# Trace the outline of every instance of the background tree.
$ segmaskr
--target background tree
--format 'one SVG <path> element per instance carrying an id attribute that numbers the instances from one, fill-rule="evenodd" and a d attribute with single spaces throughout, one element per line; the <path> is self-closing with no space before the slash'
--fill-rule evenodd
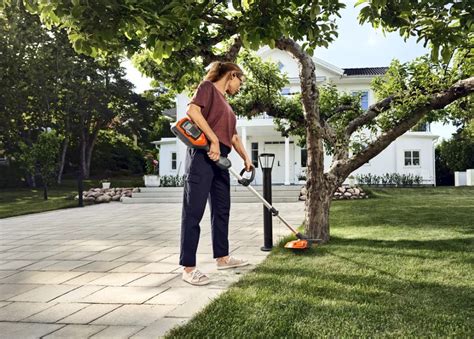
<path id="1" fill-rule="evenodd" d="M 64 30 L 53 28 L 49 30 L 42 24 L 38 17 L 26 12 L 22 1 L 12 1 L 0 11 L 0 78 L 0 141 L 8 155 L 20 154 L 22 143 L 31 149 L 37 141 L 42 130 L 52 128 L 60 132 L 64 137 L 61 147 L 60 163 L 57 180 L 59 184 L 66 164 L 72 161 L 80 162 L 85 178 L 89 177 L 94 150 L 101 130 L 109 130 L 130 137 L 138 147 L 153 147 L 149 140 L 155 135 L 154 126 L 165 109 L 171 107 L 171 94 L 160 89 L 149 91 L 143 95 L 133 92 L 133 85 L 125 79 L 125 73 L 117 56 L 97 59 L 76 53 Z M 28 168 L 26 177 L 29 184 L 34 187 L 37 170 Z M 126 147 L 133 149 L 133 144 L 124 143 L 121 151 Z M 104 138 L 105 142 L 116 138 Z"/>
<path id="2" fill-rule="evenodd" d="M 0 78 L 0 138 L 7 154 L 19 153 L 21 140 L 30 150 L 43 126 L 45 128 L 45 122 L 51 120 L 53 100 L 55 71 L 57 67 L 45 70 L 45 64 L 51 64 L 51 58 L 54 48 L 54 41 L 44 30 L 40 29 L 41 24 L 38 18 L 26 13 L 21 3 L 14 3 L 11 7 L 7 7 L 4 11 L 0 12 Z M 31 186 L 35 186 L 35 169 L 28 168 L 26 177 L 27 181 Z"/>
<path id="3" fill-rule="evenodd" d="M 146 1 L 122 3 L 88 3 L 53 0 L 46 3 L 39 1 L 29 1 L 29 10 L 40 14 L 46 24 L 65 26 L 76 49 L 92 56 L 114 53 L 133 55 L 146 74 L 179 91 L 200 81 L 206 65 L 215 60 L 234 60 L 242 47 L 253 49 L 266 45 L 286 51 L 297 61 L 300 69 L 301 101 L 305 118 L 303 124 L 306 132 L 308 191 L 306 202 L 306 233 L 311 237 L 329 240 L 329 210 L 333 192 L 350 173 L 378 154 L 399 136 L 406 132 L 432 111 L 442 109 L 456 100 L 469 95 L 473 91 L 474 77 L 460 78 L 451 71 L 444 80 L 435 59 L 432 64 L 436 65 L 433 74 L 424 60 L 402 65 L 393 64 L 386 80 L 379 80 L 376 84 L 379 101 L 361 114 L 350 105 L 333 108 L 331 116 L 322 115 L 320 108 L 320 92 L 316 82 L 315 66 L 312 57 L 317 47 L 327 47 L 337 35 L 336 17 L 345 5 L 337 0 L 323 1 L 286 0 L 276 1 L 236 0 L 231 2 L 209 1 L 200 3 L 176 1 Z M 362 0 L 358 2 L 365 5 L 361 10 L 360 19 L 389 30 L 397 30 L 405 37 L 416 36 L 428 42 L 434 51 L 440 50 L 446 67 L 445 49 L 454 51 L 460 40 L 472 46 L 472 5 L 466 1 L 449 3 L 444 1 L 395 3 L 391 2 Z M 360 152 L 349 154 L 351 136 L 366 126 L 375 126 L 383 129 Z M 332 166 L 324 172 L 324 143 L 332 146 L 334 156 Z M 440 26 L 431 16 L 439 11 L 443 13 Z M 429 83 L 430 76 L 432 81 L 447 80 L 441 83 Z M 412 80 L 426 87 L 420 89 Z"/>
<path id="4" fill-rule="evenodd" d="M 34 158 L 38 168 L 39 173 L 41 177 L 43 186 L 43 194 L 44 200 L 48 200 L 48 186 L 52 184 L 57 174 L 59 162 L 59 152 L 61 143 L 63 138 L 53 130 L 49 131 L 44 131 L 39 134 L 38 141 L 34 144 L 33 149 Z"/>
<path id="5" fill-rule="evenodd" d="M 454 133 L 451 139 L 442 141 L 436 148 L 436 170 L 437 184 L 442 185 L 453 185 L 454 181 L 454 172 L 474 168 L 474 135 L 469 128 L 470 124 L 464 128 L 466 129 L 461 129 Z"/>
<path id="6" fill-rule="evenodd" d="M 48 200 L 48 186 L 53 183 L 59 167 L 59 153 L 60 147 L 63 137 L 59 135 L 53 130 L 40 131 L 37 140 L 31 144 L 27 144 L 23 141 L 18 142 L 19 151 L 14 154 L 15 158 L 25 172 L 33 176 L 36 171 L 39 173 L 43 188 L 43 194 L 44 200 Z"/>

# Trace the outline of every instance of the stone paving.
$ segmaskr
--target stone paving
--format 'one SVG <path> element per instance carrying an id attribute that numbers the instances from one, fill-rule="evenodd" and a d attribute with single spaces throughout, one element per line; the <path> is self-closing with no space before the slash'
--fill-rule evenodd
<path id="1" fill-rule="evenodd" d="M 169 329 L 188 320 L 246 272 L 265 259 L 268 253 L 260 251 L 263 241 L 263 206 L 257 203 L 232 205 L 229 237 L 231 254 L 249 260 L 252 265 L 244 268 L 218 271 L 212 254 L 209 207 L 201 224 L 201 236 L 197 257 L 199 269 L 210 275 L 211 285 L 196 287 L 181 281 L 181 268 L 178 263 L 179 251 L 181 204 L 139 204 L 133 205 L 110 203 L 71 209 L 66 209 L 4 219 L 0 219 L 0 338 L 155 338 L 163 336 Z M 304 217 L 304 202 L 274 204 L 286 219 L 295 226 L 300 224 Z M 289 232 L 279 220 L 274 218 L 274 243 Z"/>

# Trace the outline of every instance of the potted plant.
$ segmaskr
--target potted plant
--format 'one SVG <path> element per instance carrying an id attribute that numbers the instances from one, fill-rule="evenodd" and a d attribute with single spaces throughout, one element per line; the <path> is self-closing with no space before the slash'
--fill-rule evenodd
<path id="1" fill-rule="evenodd" d="M 144 176 L 144 183 L 146 187 L 156 187 L 160 186 L 160 182 L 158 162 L 156 159 L 154 159 L 153 155 L 149 153 L 145 157 L 145 161 L 146 173 Z"/>
<path id="2" fill-rule="evenodd" d="M 355 177 L 352 175 L 351 174 L 348 178 L 350 188 L 351 187 L 355 187 Z"/>
<path id="3" fill-rule="evenodd" d="M 102 185 L 102 188 L 105 189 L 109 189 L 110 187 L 110 180 L 108 179 L 104 179 L 100 181 Z"/>

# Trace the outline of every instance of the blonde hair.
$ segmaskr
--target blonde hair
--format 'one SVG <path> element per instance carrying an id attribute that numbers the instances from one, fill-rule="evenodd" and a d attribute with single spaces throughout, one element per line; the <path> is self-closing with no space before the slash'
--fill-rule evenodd
<path id="1" fill-rule="evenodd" d="M 244 74 L 242 70 L 237 64 L 230 62 L 223 62 L 217 61 L 212 63 L 210 68 L 206 76 L 205 76 L 204 80 L 208 80 L 212 82 L 215 82 L 221 79 L 229 72 L 234 71 L 238 73 L 239 75 L 243 75 Z"/>

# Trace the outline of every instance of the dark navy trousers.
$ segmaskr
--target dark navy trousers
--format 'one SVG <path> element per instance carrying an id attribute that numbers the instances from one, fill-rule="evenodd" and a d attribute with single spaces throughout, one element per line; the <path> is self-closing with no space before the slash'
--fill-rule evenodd
<path id="1" fill-rule="evenodd" d="M 181 227 L 181 236 L 180 265 L 192 267 L 196 265 L 196 255 L 200 234 L 200 223 L 204 213 L 207 201 L 209 201 L 211 216 L 212 243 L 213 249 L 213 258 L 227 256 L 229 252 L 228 231 L 229 226 L 230 204 L 230 180 L 229 171 L 221 169 L 210 159 L 205 150 L 199 149 L 187 148 L 183 200 Z M 227 156 L 232 149 L 220 142 L 220 148 L 221 156 Z"/>

